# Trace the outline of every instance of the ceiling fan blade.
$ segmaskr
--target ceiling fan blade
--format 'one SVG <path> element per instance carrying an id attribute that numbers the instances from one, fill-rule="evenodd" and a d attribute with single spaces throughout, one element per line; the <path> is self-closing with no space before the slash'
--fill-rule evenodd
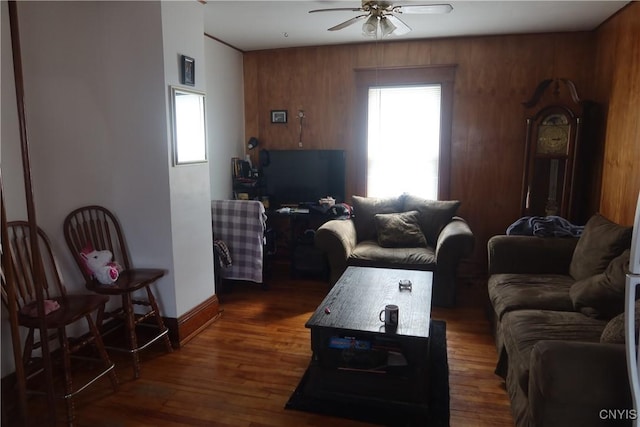
<path id="1" fill-rule="evenodd" d="M 329 8 L 327 9 L 318 9 L 309 11 L 308 13 L 324 12 L 333 11 L 350 11 L 354 12 L 363 11 L 363 9 L 361 8 Z"/>
<path id="2" fill-rule="evenodd" d="M 442 14 L 449 13 L 454 9 L 450 4 L 433 4 L 429 5 L 412 5 L 396 6 L 391 10 L 395 13 L 414 14 Z"/>
<path id="3" fill-rule="evenodd" d="M 398 17 L 390 14 L 386 16 L 386 20 L 387 19 L 397 28 L 393 31 L 393 35 L 400 36 L 409 33 L 412 29 Z"/>
<path id="4" fill-rule="evenodd" d="M 336 31 L 347 27 L 359 21 L 368 16 L 368 14 L 363 14 L 350 19 L 335 26 L 328 29 L 328 31 Z"/>

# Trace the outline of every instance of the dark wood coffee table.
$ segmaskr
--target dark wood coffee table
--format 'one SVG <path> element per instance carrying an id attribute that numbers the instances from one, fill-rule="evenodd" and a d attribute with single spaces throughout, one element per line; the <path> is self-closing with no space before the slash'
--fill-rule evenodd
<path id="1" fill-rule="evenodd" d="M 428 399 L 428 375 L 429 341 L 432 289 L 432 272 L 362 267 L 348 267 L 344 273 L 305 325 L 311 331 L 312 361 L 309 368 L 309 382 L 305 391 L 322 398 L 387 405 L 391 407 L 399 406 L 425 410 Z M 389 331 L 379 319 L 379 314 L 386 304 L 395 304 L 399 306 L 399 324 L 397 329 Z M 409 279 L 412 283 L 411 290 L 401 290 L 398 284 L 401 279 Z"/>

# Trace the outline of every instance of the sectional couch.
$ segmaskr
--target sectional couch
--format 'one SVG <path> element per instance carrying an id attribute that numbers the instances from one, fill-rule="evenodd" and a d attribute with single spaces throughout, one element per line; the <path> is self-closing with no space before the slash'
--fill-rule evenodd
<path id="1" fill-rule="evenodd" d="M 498 354 L 496 373 L 504 379 L 517 427 L 596 426 L 630 425 L 633 415 L 624 348 L 624 282 L 629 260 L 629 249 L 632 229 L 614 223 L 596 213 L 587 223 L 580 238 L 563 238 L 501 235 L 492 237 L 488 243 L 489 269 L 488 291 Z"/>

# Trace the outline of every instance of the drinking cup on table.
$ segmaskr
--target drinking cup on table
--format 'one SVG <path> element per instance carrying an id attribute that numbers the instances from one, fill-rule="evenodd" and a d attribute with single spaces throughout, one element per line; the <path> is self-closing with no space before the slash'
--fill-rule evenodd
<path id="1" fill-rule="evenodd" d="M 391 304 L 385 305 L 385 309 L 380 311 L 379 316 L 380 321 L 384 322 L 386 326 L 396 327 L 398 325 L 399 315 L 399 309 L 397 305 Z"/>

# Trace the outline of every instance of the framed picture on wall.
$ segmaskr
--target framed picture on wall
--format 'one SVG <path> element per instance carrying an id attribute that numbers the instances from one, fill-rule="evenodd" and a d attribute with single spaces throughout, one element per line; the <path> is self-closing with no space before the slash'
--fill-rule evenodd
<path id="1" fill-rule="evenodd" d="M 287 123 L 287 110 L 272 110 L 271 113 L 271 123 Z"/>
<path id="2" fill-rule="evenodd" d="M 181 83 L 186 85 L 195 86 L 195 60 L 192 58 L 181 54 Z"/>

